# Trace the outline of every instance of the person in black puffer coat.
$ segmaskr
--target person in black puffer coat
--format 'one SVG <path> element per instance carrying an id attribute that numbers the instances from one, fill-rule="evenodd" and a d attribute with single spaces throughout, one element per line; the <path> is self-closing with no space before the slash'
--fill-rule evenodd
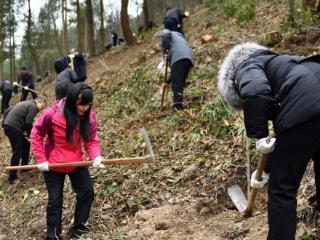
<path id="1" fill-rule="evenodd" d="M 237 45 L 230 50 L 220 67 L 218 78 L 218 90 L 229 107 L 234 110 L 243 111 L 245 127 L 249 138 L 255 138 L 257 150 L 268 155 L 264 175 L 262 181 L 256 181 L 254 172 L 251 178 L 251 187 L 261 188 L 267 181 L 270 174 L 268 188 L 268 217 L 269 227 L 268 240 L 294 240 L 295 236 L 297 220 L 296 221 L 297 193 L 302 178 L 311 157 L 314 161 L 316 190 L 316 198 L 318 206 L 320 205 L 320 56 L 314 56 L 306 58 L 275 53 L 260 45 L 250 42 Z M 273 121 L 273 126 L 276 138 L 268 139 L 268 120 Z"/>
<path id="2" fill-rule="evenodd" d="M 30 73 L 26 67 L 21 67 L 20 69 L 20 73 L 18 79 L 18 83 L 25 87 L 27 87 L 30 89 L 35 90 L 35 85 L 34 83 L 32 74 Z M 21 97 L 20 101 L 25 101 L 27 98 L 29 91 L 31 94 L 33 99 L 37 98 L 37 94 L 34 92 L 24 88 L 22 88 Z"/>

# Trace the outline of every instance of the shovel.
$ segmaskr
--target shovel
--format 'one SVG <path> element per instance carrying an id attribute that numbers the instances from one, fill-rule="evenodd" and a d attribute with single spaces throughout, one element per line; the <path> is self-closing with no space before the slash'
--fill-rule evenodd
<path id="1" fill-rule="evenodd" d="M 238 185 L 232 185 L 232 186 L 228 188 L 228 194 L 235 205 L 239 212 L 243 212 L 245 217 L 250 217 L 252 214 L 253 209 L 255 204 L 255 200 L 259 189 L 257 188 L 252 188 L 248 201 L 246 199 L 244 194 L 241 189 Z M 258 164 L 256 178 L 259 181 L 261 181 L 264 168 L 265 162 L 267 158 L 267 154 L 262 154 L 258 162 Z"/>

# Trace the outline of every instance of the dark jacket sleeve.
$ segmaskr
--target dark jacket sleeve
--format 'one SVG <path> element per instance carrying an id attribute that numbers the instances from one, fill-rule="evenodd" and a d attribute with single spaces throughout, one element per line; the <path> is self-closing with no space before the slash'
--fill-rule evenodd
<path id="1" fill-rule="evenodd" d="M 71 71 L 68 71 L 70 79 L 72 83 L 77 83 L 78 78 L 76 72 L 73 70 L 69 70 Z"/>
<path id="2" fill-rule="evenodd" d="M 272 114 L 272 110 L 273 102 L 271 94 L 271 88 L 268 81 L 267 77 L 262 67 L 264 63 L 260 63 L 256 61 L 252 61 L 243 66 L 241 66 L 239 71 L 236 73 L 238 82 L 239 89 L 243 106 L 244 118 L 245 126 L 248 138 L 262 138 L 268 136 L 268 120 Z"/>
<path id="3" fill-rule="evenodd" d="M 184 12 L 185 11 L 183 11 L 180 9 L 178 9 L 178 14 L 180 19 L 187 18 L 187 17 Z"/>
<path id="4" fill-rule="evenodd" d="M 27 79 L 27 83 L 28 87 L 31 87 L 33 83 L 33 79 L 32 74 L 28 74 L 26 81 Z"/>

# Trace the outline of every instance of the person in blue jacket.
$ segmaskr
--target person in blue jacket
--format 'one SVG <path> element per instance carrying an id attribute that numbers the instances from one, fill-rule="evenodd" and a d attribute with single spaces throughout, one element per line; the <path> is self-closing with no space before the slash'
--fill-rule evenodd
<path id="1" fill-rule="evenodd" d="M 193 66 L 192 59 L 192 51 L 184 37 L 181 33 L 175 31 L 171 31 L 167 29 L 163 29 L 159 34 L 160 39 L 160 43 L 163 53 L 168 52 L 169 64 L 171 71 L 170 75 L 166 81 L 162 88 L 166 88 L 168 84 L 172 83 L 173 99 L 173 108 L 176 110 L 183 110 L 183 93 L 188 75 L 190 70 Z"/>

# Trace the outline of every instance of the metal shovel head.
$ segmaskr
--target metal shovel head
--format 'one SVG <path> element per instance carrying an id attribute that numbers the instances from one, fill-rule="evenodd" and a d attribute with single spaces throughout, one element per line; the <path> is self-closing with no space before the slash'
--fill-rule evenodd
<path id="1" fill-rule="evenodd" d="M 244 195 L 244 194 L 241 189 L 238 185 L 232 185 L 232 186 L 228 188 L 228 194 L 230 197 L 232 201 L 238 210 L 240 212 L 244 212 L 247 207 L 248 203 Z"/>

